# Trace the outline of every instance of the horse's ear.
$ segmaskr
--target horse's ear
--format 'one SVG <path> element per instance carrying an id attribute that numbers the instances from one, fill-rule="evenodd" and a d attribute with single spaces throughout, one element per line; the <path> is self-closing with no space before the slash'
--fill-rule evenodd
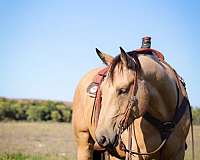
<path id="1" fill-rule="evenodd" d="M 121 54 L 120 55 L 121 60 L 124 65 L 128 68 L 135 68 L 135 63 L 130 56 L 126 53 L 122 47 L 120 47 Z"/>
<path id="2" fill-rule="evenodd" d="M 107 54 L 100 51 L 96 48 L 96 52 L 97 54 L 103 62 L 104 63 L 107 65 L 110 65 L 112 63 L 113 57 Z"/>

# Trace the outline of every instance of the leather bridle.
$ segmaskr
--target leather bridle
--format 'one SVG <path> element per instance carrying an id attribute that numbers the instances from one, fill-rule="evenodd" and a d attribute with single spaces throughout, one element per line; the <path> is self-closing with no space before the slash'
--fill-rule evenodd
<path id="1" fill-rule="evenodd" d="M 140 67 L 139 61 L 137 56 L 134 56 L 133 58 L 136 63 L 136 69 L 134 73 L 135 74 L 134 77 L 133 83 L 130 88 L 130 95 L 129 99 L 128 104 L 124 113 L 119 123 L 118 129 L 119 129 L 118 135 L 119 139 L 119 145 L 120 149 L 126 152 L 126 160 L 129 160 L 131 155 L 151 155 L 158 152 L 158 151 L 162 149 L 162 148 L 165 144 L 168 138 L 169 137 L 165 137 L 159 147 L 154 150 L 155 151 L 144 153 L 142 153 L 131 150 L 132 146 L 132 125 L 129 125 L 129 119 L 132 114 L 133 118 L 133 119 L 140 118 L 138 104 L 138 100 L 136 96 L 138 88 L 138 74 Z M 128 147 L 124 146 L 126 145 L 124 144 L 121 136 L 125 129 L 128 129 Z"/>
<path id="2" fill-rule="evenodd" d="M 136 55 L 133 56 L 134 61 L 136 62 L 136 66 L 137 66 L 140 66 L 138 58 L 138 54 L 142 53 L 143 55 L 145 50 L 146 54 L 147 53 L 151 52 L 154 56 L 156 56 L 159 60 L 165 64 L 174 71 L 176 77 L 177 85 L 177 93 L 178 97 L 176 109 L 176 112 L 172 121 L 162 122 L 156 118 L 153 117 L 150 113 L 146 112 L 143 116 L 144 120 L 145 119 L 151 124 L 159 130 L 161 137 L 162 141 L 160 145 L 153 151 L 144 153 L 138 152 L 131 150 L 132 146 L 132 133 L 133 127 L 130 123 L 129 121 L 130 115 L 132 115 L 134 120 L 140 116 L 139 113 L 138 100 L 136 96 L 137 91 L 138 87 L 138 73 L 140 68 L 136 67 L 135 74 L 134 82 L 131 87 L 130 90 L 130 95 L 127 107 L 119 123 L 118 129 L 119 129 L 118 135 L 119 139 L 119 145 L 120 149 L 126 152 L 126 160 L 130 159 L 131 155 L 151 155 L 156 153 L 160 150 L 162 153 L 162 149 L 166 143 L 170 135 L 184 114 L 188 105 L 189 105 L 190 113 L 191 126 L 192 136 L 192 147 L 193 157 L 192 159 L 194 160 L 194 147 L 192 119 L 191 108 L 188 99 L 184 96 L 181 104 L 179 107 L 179 90 L 181 90 L 180 83 L 180 81 L 176 72 L 168 63 L 164 61 L 164 58 L 161 53 L 155 50 L 147 48 L 146 49 L 142 48 L 134 51 Z M 128 147 L 124 144 L 121 136 L 123 132 L 126 128 L 128 131 Z"/>
<path id="3" fill-rule="evenodd" d="M 137 117 L 138 119 L 139 115 L 138 100 L 136 96 L 136 95 L 138 88 L 138 73 L 139 67 L 137 66 L 141 66 L 136 62 L 140 62 L 138 60 L 134 60 L 136 63 L 136 68 L 134 72 L 134 79 L 132 85 L 130 87 L 128 104 L 124 113 L 119 123 L 119 130 L 120 134 L 128 127 L 129 119 L 132 112 L 135 120 Z M 133 58 L 136 59 L 136 57 Z"/>
<path id="4" fill-rule="evenodd" d="M 153 55 L 158 58 L 158 60 L 166 65 L 174 71 L 176 77 L 177 89 L 177 93 L 179 98 L 179 89 L 181 92 L 180 81 L 179 77 L 178 75 L 174 69 L 165 61 L 163 56 L 160 52 L 150 48 L 143 48 L 132 51 L 131 54 L 130 54 L 136 64 L 136 67 L 134 73 L 134 78 L 133 83 L 130 88 L 129 94 L 129 98 L 128 102 L 127 107 L 119 123 L 118 129 L 119 145 L 121 150 L 126 152 L 126 160 L 130 159 L 131 155 L 151 155 L 156 153 L 160 150 L 162 153 L 162 149 L 166 143 L 170 135 L 186 111 L 186 110 L 189 105 L 192 138 L 192 159 L 194 160 L 194 140 L 193 133 L 192 116 L 190 104 L 188 98 L 182 95 L 183 99 L 180 105 L 179 104 L 179 99 L 178 97 L 177 103 L 175 115 L 174 114 L 173 120 L 165 122 L 162 122 L 156 118 L 151 115 L 150 113 L 147 112 L 146 111 L 142 117 L 159 130 L 161 137 L 162 141 L 160 145 L 153 151 L 144 153 L 138 152 L 131 150 L 132 146 L 132 125 L 131 125 L 129 120 L 131 116 L 133 116 L 133 120 L 140 117 L 139 113 L 138 100 L 136 96 L 138 88 L 139 70 L 140 72 L 141 67 L 140 63 L 138 59 L 138 55 L 141 54 L 147 55 L 145 54 Z M 94 103 L 92 115 L 91 122 L 94 122 L 96 128 L 98 121 L 98 119 L 101 107 L 101 96 L 100 85 L 101 83 L 104 79 L 107 74 L 109 67 L 107 67 L 99 72 L 98 75 L 98 79 L 94 82 L 96 83 L 98 87 Z M 126 129 L 128 129 L 128 146 L 127 148 L 123 142 L 123 141 L 121 136 L 123 132 Z"/>

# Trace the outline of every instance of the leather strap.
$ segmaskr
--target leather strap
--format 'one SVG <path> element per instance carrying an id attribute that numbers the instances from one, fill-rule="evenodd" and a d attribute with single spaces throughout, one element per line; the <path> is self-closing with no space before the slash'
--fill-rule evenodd
<path id="1" fill-rule="evenodd" d="M 95 130 L 96 128 L 98 123 L 100 111 L 101 109 L 101 104 L 102 98 L 100 88 L 100 86 L 105 77 L 106 77 L 109 67 L 106 67 L 104 68 L 98 72 L 98 73 L 95 77 L 93 83 L 96 83 L 97 87 L 97 89 L 95 98 L 93 106 L 91 121 L 92 124 L 94 121 Z"/>
<path id="2" fill-rule="evenodd" d="M 143 116 L 143 118 L 153 125 L 156 128 L 160 131 L 160 134 L 163 141 L 166 138 L 168 138 L 175 127 L 181 119 L 183 116 L 189 103 L 188 99 L 185 97 L 184 97 L 181 104 L 176 110 L 173 120 L 171 121 L 162 122 L 158 119 L 154 117 L 148 112 L 146 112 Z"/>

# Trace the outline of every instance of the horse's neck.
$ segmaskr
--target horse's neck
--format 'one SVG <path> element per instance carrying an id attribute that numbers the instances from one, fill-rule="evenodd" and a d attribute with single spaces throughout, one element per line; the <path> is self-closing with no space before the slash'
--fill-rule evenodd
<path id="1" fill-rule="evenodd" d="M 176 79 L 175 75 L 171 69 L 167 66 L 163 64 L 160 64 L 151 58 L 147 57 L 144 57 L 140 60 L 143 62 L 142 65 L 144 73 L 144 75 L 149 86 L 150 98 L 150 102 L 148 110 L 152 115 L 159 119 L 163 121 L 170 120 L 172 119 L 176 109 L 177 97 Z"/>
<path id="2" fill-rule="evenodd" d="M 159 88 L 154 87 L 156 86 L 151 86 L 150 95 L 150 102 L 148 110 L 149 114 L 150 113 L 156 118 L 160 119 L 161 121 L 165 121 L 172 120 L 173 117 L 176 109 L 176 93 L 171 91 L 171 93 L 169 90 L 167 91 L 168 88 L 165 90 L 160 91 Z"/>

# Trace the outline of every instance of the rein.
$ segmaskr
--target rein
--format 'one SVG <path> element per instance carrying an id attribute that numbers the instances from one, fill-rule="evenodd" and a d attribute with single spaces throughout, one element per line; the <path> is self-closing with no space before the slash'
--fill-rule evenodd
<path id="1" fill-rule="evenodd" d="M 101 102 L 102 98 L 100 89 L 100 85 L 106 76 L 109 69 L 109 67 L 107 67 L 99 71 L 92 84 L 95 83 L 93 84 L 97 86 L 97 88 L 95 98 L 93 106 L 92 114 L 91 119 L 91 124 L 95 123 L 94 124 L 95 128 L 97 127 L 98 123 L 99 116 L 101 108 Z"/>

